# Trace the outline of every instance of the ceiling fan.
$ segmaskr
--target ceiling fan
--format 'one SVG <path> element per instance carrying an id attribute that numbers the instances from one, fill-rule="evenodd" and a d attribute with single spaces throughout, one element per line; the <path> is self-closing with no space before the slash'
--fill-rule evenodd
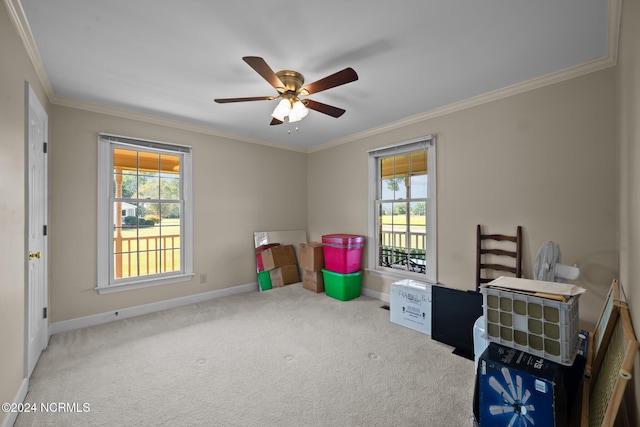
<path id="1" fill-rule="evenodd" d="M 263 58 L 254 56 L 247 56 L 242 59 L 278 91 L 278 96 L 268 96 L 214 99 L 218 103 L 227 103 L 281 99 L 272 114 L 273 118 L 270 125 L 283 124 L 287 116 L 289 123 L 299 121 L 308 114 L 308 108 L 336 118 L 342 116 L 346 110 L 306 98 L 300 98 L 357 80 L 359 75 L 349 67 L 314 82 L 303 86 L 305 77 L 300 73 L 292 70 L 273 71 Z"/>

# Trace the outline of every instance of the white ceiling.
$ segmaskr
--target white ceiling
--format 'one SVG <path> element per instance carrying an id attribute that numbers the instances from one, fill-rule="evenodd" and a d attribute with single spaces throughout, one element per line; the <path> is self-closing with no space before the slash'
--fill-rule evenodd
<path id="1" fill-rule="evenodd" d="M 57 100 L 74 100 L 145 113 L 207 128 L 245 140 L 257 140 L 286 145 L 303 150 L 348 138 L 473 97 L 593 61 L 608 56 L 608 0 L 400 0 L 394 1 L 332 0 L 315 1 L 237 0 L 232 2 L 147 0 L 20 0 Z M 299 123 L 269 126 L 276 101 L 217 104 L 212 99 L 276 95 L 275 90 L 241 59 L 245 56 L 262 56 L 274 71 L 292 69 L 304 74 L 307 84 L 347 67 L 355 68 L 360 80 L 309 96 L 314 100 L 346 109 L 346 113 L 338 119 L 313 111 Z"/>

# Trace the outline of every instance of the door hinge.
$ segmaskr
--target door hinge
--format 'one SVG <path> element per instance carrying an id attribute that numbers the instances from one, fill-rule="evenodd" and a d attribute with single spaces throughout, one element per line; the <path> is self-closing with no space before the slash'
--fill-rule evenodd
<path id="1" fill-rule="evenodd" d="M 47 236 L 47 225 L 43 225 L 43 235 L 46 236 Z"/>
<path id="2" fill-rule="evenodd" d="M 47 311 L 47 307 L 44 307 L 43 310 L 43 319 L 47 319 L 48 314 Z"/>
<path id="3" fill-rule="evenodd" d="M 48 143 L 46 142 L 44 142 L 43 145 L 43 153 L 45 153 L 46 155 L 48 147 Z"/>

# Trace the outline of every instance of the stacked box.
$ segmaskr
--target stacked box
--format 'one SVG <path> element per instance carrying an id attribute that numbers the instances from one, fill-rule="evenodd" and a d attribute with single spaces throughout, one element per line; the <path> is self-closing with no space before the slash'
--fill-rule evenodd
<path id="1" fill-rule="evenodd" d="M 310 242 L 308 243 L 301 243 L 299 251 L 299 265 L 301 269 L 303 288 L 304 288 L 317 293 L 325 292 L 323 276 L 321 271 L 324 266 L 323 247 L 322 243 L 316 242 Z"/>
<path id="2" fill-rule="evenodd" d="M 356 298 L 360 296 L 362 279 L 362 272 L 344 274 L 332 272 L 322 268 L 326 295 L 333 298 L 343 301 L 347 301 Z"/>
<path id="3" fill-rule="evenodd" d="M 285 266 L 278 267 L 269 271 L 271 282 L 272 288 L 282 287 L 294 283 L 298 283 L 300 280 L 299 273 L 297 265 L 283 265 Z"/>
<path id="4" fill-rule="evenodd" d="M 360 296 L 362 280 L 361 261 L 364 242 L 364 236 L 349 234 L 331 234 L 322 236 L 322 245 L 324 261 L 324 267 L 322 270 L 325 286 L 325 293 L 329 296 L 344 301 L 356 298 Z"/>
<path id="5" fill-rule="evenodd" d="M 525 352 L 491 342 L 479 360 L 473 402 L 474 421 L 482 426 L 566 426 L 580 404 L 579 390 L 586 362 L 586 350 L 589 344 L 586 340 L 581 343 L 579 354 L 572 366 L 565 366 Z"/>
<path id="6" fill-rule="evenodd" d="M 257 271 L 260 272 L 265 271 L 264 265 L 262 259 L 262 252 L 272 247 L 281 245 L 278 243 L 271 243 L 273 244 L 268 244 L 262 245 L 256 248 L 256 261 Z"/>
<path id="7" fill-rule="evenodd" d="M 300 245 L 299 258 L 300 256 L 299 264 L 301 269 L 314 272 L 320 271 L 324 267 L 323 244 L 319 242 L 310 242 L 306 243 L 301 243 Z"/>
<path id="8" fill-rule="evenodd" d="M 344 274 L 354 273 L 359 271 L 361 267 L 362 250 L 364 245 L 364 236 L 348 234 L 331 234 L 329 235 L 323 235 L 322 238 L 325 266 L 328 271 Z"/>
<path id="9" fill-rule="evenodd" d="M 481 426 L 496 426 L 535 425 L 552 427 L 568 425 L 569 413 L 563 366 L 540 357 L 494 343 L 490 344 L 480 358 L 478 370 L 479 411 L 478 415 Z"/>
<path id="10" fill-rule="evenodd" d="M 311 291 L 316 293 L 320 293 L 325 292 L 324 279 L 323 275 L 321 271 L 316 271 L 302 270 L 302 278 L 303 288 Z"/>
<path id="11" fill-rule="evenodd" d="M 579 329 L 579 296 L 572 296 L 566 302 L 538 296 L 489 287 L 490 284 L 480 287 L 483 295 L 483 310 L 485 326 L 486 339 L 510 347 L 527 352 L 564 365 L 572 365 L 580 344 Z"/>
<path id="12" fill-rule="evenodd" d="M 297 265 L 297 262 L 294 245 L 276 245 L 261 252 L 262 263 L 264 267 L 264 270 L 272 270 L 279 267 L 290 265 Z"/>
<path id="13" fill-rule="evenodd" d="M 262 291 L 291 284 L 300 282 L 300 277 L 294 245 L 287 245 L 275 244 L 273 245 L 265 245 L 256 249 L 256 258 L 258 269 L 258 279 L 259 289 Z"/>

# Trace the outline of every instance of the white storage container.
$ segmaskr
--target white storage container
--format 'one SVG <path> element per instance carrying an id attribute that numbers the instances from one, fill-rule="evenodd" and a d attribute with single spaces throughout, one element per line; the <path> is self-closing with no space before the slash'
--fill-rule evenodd
<path id="1" fill-rule="evenodd" d="M 426 334 L 431 336 L 431 285 L 413 280 L 409 279 L 405 279 L 391 284 L 390 309 L 390 321 Z"/>
<path id="2" fill-rule="evenodd" d="M 572 296 L 565 302 L 501 289 L 491 288 L 488 283 L 480 288 L 483 295 L 483 310 L 485 322 L 485 337 L 489 340 L 513 348 L 527 352 L 564 365 L 572 366 L 580 344 L 579 329 L 579 296 Z"/>

